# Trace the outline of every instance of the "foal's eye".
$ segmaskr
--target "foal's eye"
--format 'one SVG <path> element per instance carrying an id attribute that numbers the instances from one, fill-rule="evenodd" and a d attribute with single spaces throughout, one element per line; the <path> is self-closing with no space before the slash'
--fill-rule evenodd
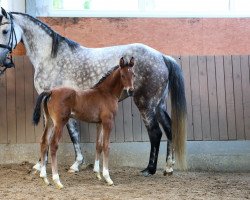
<path id="1" fill-rule="evenodd" d="M 9 32 L 7 30 L 3 30 L 2 32 L 3 34 L 7 34 Z"/>
<path id="2" fill-rule="evenodd" d="M 123 78 L 125 78 L 125 76 L 123 75 L 120 76 Z"/>

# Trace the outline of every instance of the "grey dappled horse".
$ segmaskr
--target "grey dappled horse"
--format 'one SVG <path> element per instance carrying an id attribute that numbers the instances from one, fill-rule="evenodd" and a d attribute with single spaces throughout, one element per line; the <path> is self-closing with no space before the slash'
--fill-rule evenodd
<path id="1" fill-rule="evenodd" d="M 0 63 L 4 63 L 7 53 L 16 46 L 17 43 L 23 42 L 28 56 L 34 67 L 34 84 L 36 89 L 39 94 L 45 90 L 49 90 L 57 86 L 66 86 L 78 89 L 87 89 L 95 85 L 102 76 L 119 62 L 120 57 L 128 58 L 133 56 L 135 59 L 135 64 L 134 68 L 135 74 L 135 87 L 133 99 L 141 114 L 149 135 L 151 146 L 149 162 L 147 167 L 142 171 L 144 176 L 154 174 L 156 170 L 159 149 L 162 132 L 159 125 L 162 125 L 163 129 L 167 136 L 168 140 L 165 172 L 171 174 L 173 171 L 173 166 L 174 162 L 173 157 L 174 152 L 179 167 L 184 169 L 186 166 L 185 151 L 186 135 L 186 104 L 183 75 L 180 68 L 174 59 L 159 52 L 152 48 L 142 44 L 133 44 L 100 48 L 89 48 L 81 46 L 77 43 L 58 34 L 45 24 L 38 20 L 26 14 L 13 12 L 8 13 L 2 8 L 0 32 Z M 70 168 L 71 171 L 79 171 L 79 165 L 84 162 L 80 147 L 79 133 L 76 121 L 72 118 L 67 125 L 68 130 L 75 149 L 76 156 L 74 164 Z M 169 89 L 171 100 L 172 122 L 167 112 L 166 101 Z M 38 162 L 34 167 L 39 170 L 41 164 Z M 121 100 L 128 96 L 124 91 Z"/>

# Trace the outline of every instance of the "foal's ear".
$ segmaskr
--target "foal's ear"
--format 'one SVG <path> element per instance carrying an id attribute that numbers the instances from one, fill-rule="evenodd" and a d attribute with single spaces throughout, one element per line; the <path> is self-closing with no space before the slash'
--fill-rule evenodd
<path id="1" fill-rule="evenodd" d="M 4 17 L 8 19 L 8 15 L 4 8 L 1 7 L 1 12 Z"/>
<path id="2" fill-rule="evenodd" d="M 134 57 L 132 57 L 129 64 L 129 67 L 133 67 L 134 65 Z"/>
<path id="3" fill-rule="evenodd" d="M 125 66 L 124 60 L 123 56 L 120 60 L 119 65 L 121 68 Z"/>

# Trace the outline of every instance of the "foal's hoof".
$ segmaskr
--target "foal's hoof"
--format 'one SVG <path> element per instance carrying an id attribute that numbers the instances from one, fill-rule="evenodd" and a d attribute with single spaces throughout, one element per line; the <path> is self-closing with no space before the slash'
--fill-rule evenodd
<path id="1" fill-rule="evenodd" d="M 47 178 L 48 177 L 44 177 L 43 179 L 45 184 L 48 186 L 50 185 L 50 183 Z"/>
<path id="2" fill-rule="evenodd" d="M 98 180 L 102 180 L 102 178 L 100 172 L 95 172 L 95 174 Z"/>
<path id="3" fill-rule="evenodd" d="M 164 176 L 169 176 L 173 175 L 173 171 L 169 172 L 165 171 L 163 173 Z"/>
<path id="4" fill-rule="evenodd" d="M 56 183 L 56 187 L 59 189 L 62 189 L 64 186 L 60 183 Z"/>
<path id="5" fill-rule="evenodd" d="M 152 172 L 147 168 L 141 171 L 141 172 L 144 177 L 147 177 L 152 175 L 155 173 Z"/>
<path id="6" fill-rule="evenodd" d="M 79 172 L 79 169 L 75 169 L 71 168 L 67 171 L 70 173 L 75 173 Z"/>
<path id="7" fill-rule="evenodd" d="M 55 185 L 58 189 L 62 189 L 64 187 L 61 183 L 60 181 L 56 181 L 54 180 Z"/>
<path id="8" fill-rule="evenodd" d="M 34 175 L 40 172 L 41 171 L 41 167 L 39 163 L 38 163 L 32 167 L 32 174 L 34 174 Z"/>
<path id="9" fill-rule="evenodd" d="M 106 180 L 106 181 L 108 185 L 109 186 L 113 186 L 114 184 L 112 180 L 110 179 L 111 180 Z"/>
<path id="10" fill-rule="evenodd" d="M 31 172 L 34 176 L 35 175 L 39 173 L 39 171 L 33 168 Z"/>

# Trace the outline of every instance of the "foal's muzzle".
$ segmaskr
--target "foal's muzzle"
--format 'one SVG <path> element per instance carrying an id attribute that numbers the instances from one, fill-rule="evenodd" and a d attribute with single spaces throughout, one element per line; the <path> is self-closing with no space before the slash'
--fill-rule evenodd
<path id="1" fill-rule="evenodd" d="M 130 89 L 132 88 L 126 90 L 128 95 L 129 96 L 133 96 L 134 92 L 134 89 Z"/>

